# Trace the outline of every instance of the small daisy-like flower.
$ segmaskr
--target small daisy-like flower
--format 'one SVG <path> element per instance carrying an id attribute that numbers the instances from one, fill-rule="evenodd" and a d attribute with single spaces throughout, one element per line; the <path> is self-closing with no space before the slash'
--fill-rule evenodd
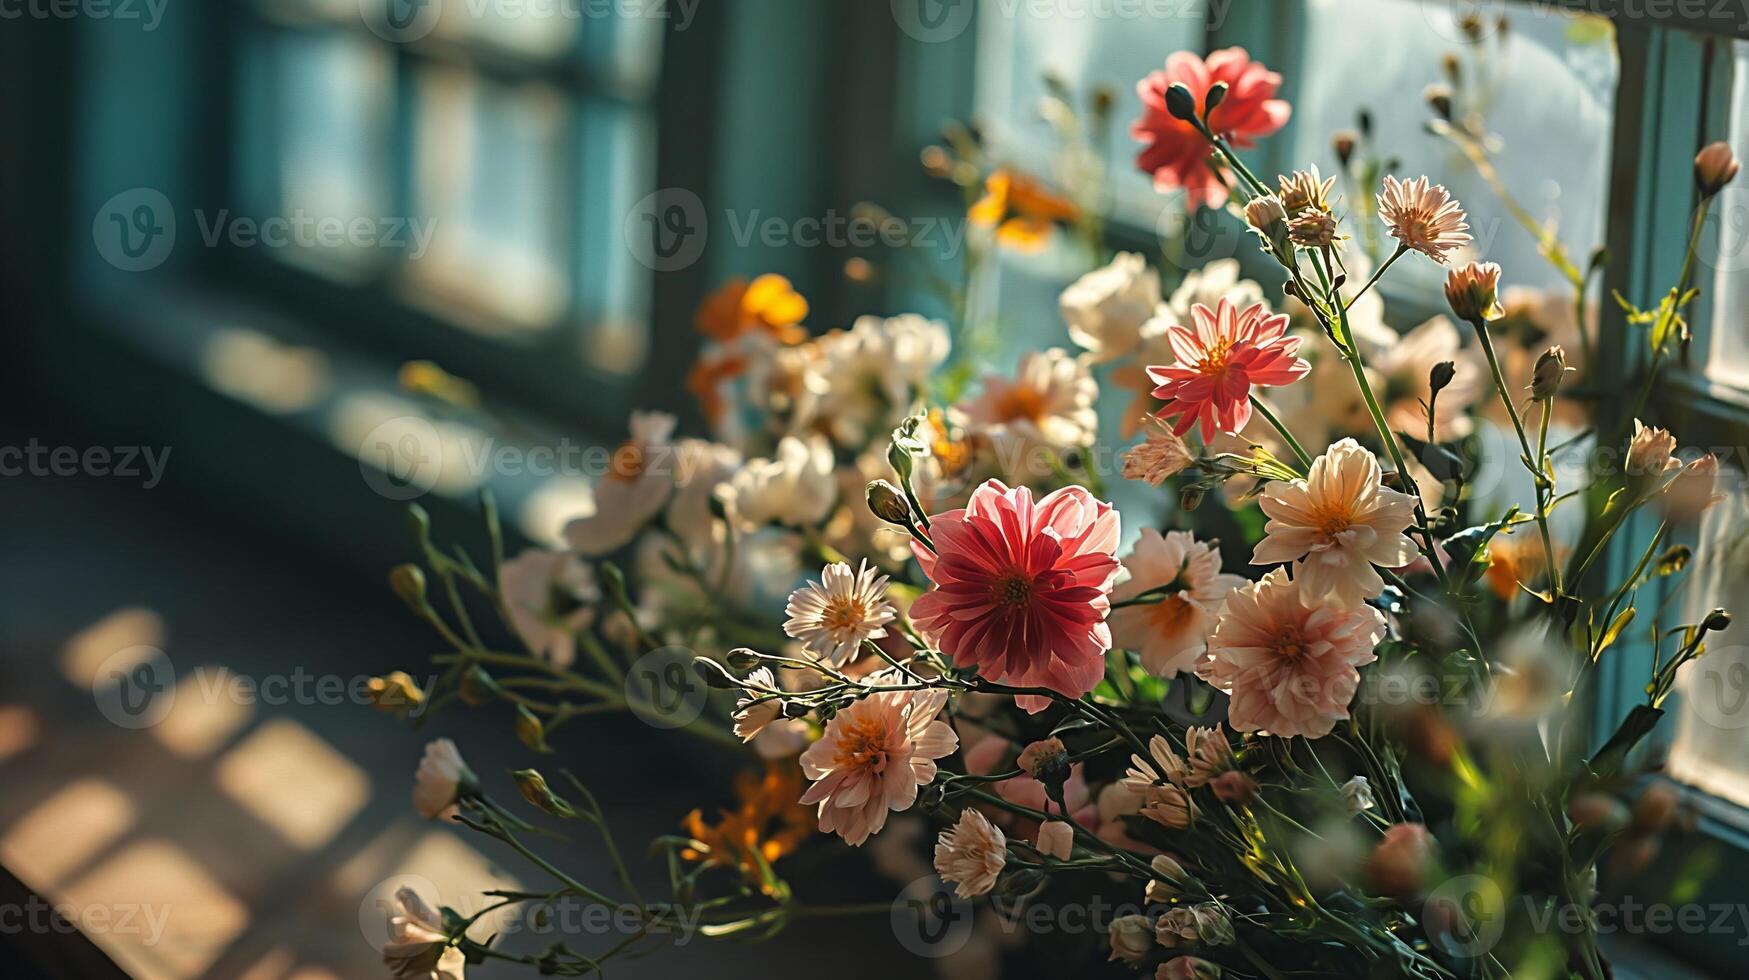
<path id="1" fill-rule="evenodd" d="M 1328 200 L 1328 195 L 1336 181 L 1337 177 L 1322 178 L 1317 166 L 1313 166 L 1309 171 L 1295 171 L 1292 175 L 1278 176 L 1279 196 L 1289 215 L 1297 216 L 1308 210 L 1312 210 L 1327 213 L 1331 210 Z"/>
<path id="2" fill-rule="evenodd" d="M 1179 787 L 1169 785 L 1155 787 L 1144 797 L 1145 801 L 1141 811 L 1142 815 L 1169 829 L 1186 829 L 1192 824 L 1198 812 L 1188 793 Z"/>
<path id="3" fill-rule="evenodd" d="M 1192 771 L 1188 762 L 1177 754 L 1164 736 L 1156 734 L 1151 738 L 1148 746 L 1150 758 L 1145 760 L 1140 756 L 1132 754 L 1131 765 L 1123 779 L 1124 786 L 1145 798 L 1158 789 L 1162 780 L 1176 786 L 1184 786 Z"/>
<path id="4" fill-rule="evenodd" d="M 1437 262 L 1444 263 L 1449 253 L 1469 243 L 1467 216 L 1459 204 L 1442 185 L 1432 185 L 1426 176 L 1402 182 L 1391 176 L 1386 176 L 1378 200 L 1379 212 L 1391 235 L 1403 246 L 1423 253 Z"/>
<path id="5" fill-rule="evenodd" d="M 955 826 L 942 832 L 935 847 L 933 865 L 943 880 L 956 883 L 956 895 L 964 900 L 988 893 L 994 886 L 1005 865 L 1006 857 L 1006 838 L 1002 831 L 996 827 L 979 811 L 969 807 L 964 810 Z"/>
<path id="6" fill-rule="evenodd" d="M 1382 593 L 1384 582 L 1374 566 L 1398 568 L 1412 561 L 1418 552 L 1405 532 L 1414 519 L 1414 497 L 1382 486 L 1378 459 L 1352 439 L 1343 439 L 1314 461 L 1305 480 L 1269 483 L 1258 502 L 1269 519 L 1252 559 L 1252 564 L 1271 564 L 1305 559 L 1296 568 L 1296 579 L 1310 599 L 1329 597 L 1350 608 Z"/>
<path id="7" fill-rule="evenodd" d="M 896 617 L 895 610 L 884 600 L 888 578 L 864 560 L 855 572 L 844 562 L 826 565 L 819 582 L 812 582 L 791 594 L 786 609 L 785 634 L 802 642 L 806 649 L 833 666 L 840 666 L 854 659 L 863 641 L 883 638 L 887 635 L 885 625 Z"/>
<path id="8" fill-rule="evenodd" d="M 1233 768 L 1234 760 L 1223 725 L 1218 723 L 1211 728 L 1192 727 L 1188 729 L 1185 738 L 1189 774 L 1185 780 L 1186 787 L 1193 788 L 1205 784 Z"/>
<path id="9" fill-rule="evenodd" d="M 984 428 L 993 436 L 1010 438 L 1025 446 L 1042 446 L 1061 450 L 1093 445 L 1097 435 L 1098 417 L 1095 406 L 1099 388 L 1086 362 L 1059 347 L 1030 352 L 1023 357 L 1013 378 L 993 374 L 984 379 L 982 394 L 960 406 L 967 420 Z"/>
<path id="10" fill-rule="evenodd" d="M 1308 210 L 1293 218 L 1289 223 L 1289 238 L 1294 244 L 1304 247 L 1327 247 L 1336 240 L 1337 221 L 1334 216 L 1326 212 L 1315 210 Z"/>
<path id="11" fill-rule="evenodd" d="M 1167 403 L 1157 413 L 1163 418 L 1178 418 L 1173 430 L 1180 437 L 1198 424 L 1205 442 L 1213 439 L 1217 432 L 1238 433 L 1249 421 L 1253 411 L 1249 400 L 1252 387 L 1285 386 L 1300 380 L 1310 372 L 1310 363 L 1296 356 L 1302 338 L 1286 336 L 1289 316 L 1271 314 L 1262 302 L 1240 311 L 1223 298 L 1214 310 L 1198 304 L 1191 309 L 1194 328 L 1173 324 L 1166 334 L 1178 362 L 1170 366 L 1149 366 L 1147 372 L 1158 385 L 1153 394 Z"/>
<path id="12" fill-rule="evenodd" d="M 1153 528 L 1145 529 L 1125 563 L 1131 577 L 1112 591 L 1114 600 L 1122 601 L 1165 589 L 1171 592 L 1159 601 L 1115 609 L 1109 619 L 1115 645 L 1137 651 L 1145 668 L 1156 677 L 1169 677 L 1191 670 L 1203 652 L 1221 605 L 1230 591 L 1246 583 L 1242 577 L 1222 573 L 1219 551 L 1207 543 L 1197 541 L 1191 532 L 1173 530 L 1163 535 Z"/>
<path id="13" fill-rule="evenodd" d="M 1126 479 L 1142 481 L 1157 487 L 1170 477 L 1184 470 L 1196 460 L 1196 455 L 1172 429 L 1157 418 L 1150 417 L 1151 427 L 1145 442 L 1124 453 L 1122 474 Z"/>

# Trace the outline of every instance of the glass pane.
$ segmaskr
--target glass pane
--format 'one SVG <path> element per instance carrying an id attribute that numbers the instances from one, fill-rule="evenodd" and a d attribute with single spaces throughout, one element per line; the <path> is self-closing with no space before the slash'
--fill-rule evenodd
<path id="1" fill-rule="evenodd" d="M 409 266 L 411 300 L 435 307 L 450 319 L 486 332 L 550 328 L 567 312 L 570 295 L 571 200 L 562 177 L 574 161 L 566 146 L 566 99 L 544 86 L 499 86 L 462 67 L 433 67 L 419 74 L 415 123 L 414 212 L 433 224 L 428 251 Z"/>
<path id="2" fill-rule="evenodd" d="M 1705 655 L 1684 668 L 1678 683 L 1681 699 L 1677 709 L 1677 736 L 1670 753 L 1669 770 L 1675 778 L 1749 807 L 1749 679 L 1749 616 L 1739 615 L 1728 630 L 1709 637 Z M 1740 473 L 1729 479 L 1722 472 L 1720 485 L 1735 488 L 1737 492 L 1705 513 L 1700 533 L 1699 561 L 1694 573 L 1685 621 L 1700 621 L 1712 608 L 1749 609 L 1749 578 L 1742 571 L 1749 563 L 1749 496 Z"/>
<path id="3" fill-rule="evenodd" d="M 1359 111 L 1370 112 L 1378 145 L 1401 158 L 1387 170 L 1403 178 L 1425 174 L 1450 190 L 1468 210 L 1475 257 L 1501 264 L 1511 285 L 1565 289 L 1567 280 L 1539 255 L 1538 244 L 1451 140 L 1428 131 L 1432 110 L 1414 94 L 1433 84 L 1449 85 L 1458 118 L 1472 117 L 1502 182 L 1513 191 L 1531 220 L 1553 228 L 1574 262 L 1582 268 L 1591 250 L 1602 244 L 1614 93 L 1619 68 L 1610 24 L 1596 17 L 1565 15 L 1539 7 L 1514 17 L 1515 6 L 1499 4 L 1436 4 L 1413 0 L 1304 0 L 1308 9 L 1302 17 L 1306 63 L 1366 66 L 1364 71 L 1322 69 L 1303 72 L 1294 97 L 1293 162 L 1317 163 L 1326 174 L 1339 172 L 1331 135 L 1356 128 Z M 1434 288 L 1442 279 L 1442 268 L 1429 261 L 1411 261 L 1401 276 Z M 1505 27 L 1492 17 L 1502 10 L 1508 15 Z M 1480 16 L 1468 25 L 1459 20 L 1467 13 Z"/>
<path id="4" fill-rule="evenodd" d="M 610 373 L 632 375 L 642 367 L 649 352 L 649 304 L 653 270 L 636 258 L 625 240 L 624 216 L 633 212 L 637 202 L 654 191 L 655 125 L 649 112 L 611 100 L 585 99 L 581 108 L 579 184 L 584 230 L 576 261 L 581 316 L 588 325 L 581 342 L 583 363 Z"/>
<path id="5" fill-rule="evenodd" d="M 1709 212 L 1709 221 L 1717 230 L 1704 239 L 1697 258 L 1714 269 L 1714 311 L 1707 374 L 1715 381 L 1749 389 L 1749 330 L 1744 327 L 1749 314 L 1749 246 L 1749 194 L 1742 179 L 1728 184 Z M 1733 49 L 1733 82 L 1730 143 L 1740 158 L 1749 156 L 1749 42 L 1737 41 Z"/>
<path id="6" fill-rule="evenodd" d="M 1167 54 L 1180 49 L 1204 50 L 1206 0 L 1185 0 L 1170 5 L 1171 15 L 1162 17 L 1159 4 L 1050 4 L 992 3 L 980 5 L 978 69 L 975 102 L 976 115 L 996 156 L 1036 172 L 1043 168 L 1036 162 L 1053 159 L 1060 144 L 1040 113 L 1040 104 L 1047 91 L 1042 79 L 1047 72 L 1059 76 L 1082 104 L 1100 86 L 1109 88 L 1117 99 L 1103 151 L 1110 164 L 1117 212 L 1132 222 L 1151 228 L 1165 203 L 1148 178 L 1133 165 L 1139 146 L 1128 134 L 1128 123 L 1140 112 L 1134 85 L 1148 73 L 1163 67 Z M 1062 184 L 1069 175 L 1049 172 L 1036 175 Z"/>
<path id="7" fill-rule="evenodd" d="M 258 244 L 279 260 L 305 265 L 341 278 L 364 278 L 392 256 L 388 233 L 394 210 L 388 177 L 390 150 L 387 139 L 394 95 L 393 61 L 376 41 L 338 32 L 260 31 L 253 33 L 245 69 L 242 126 L 241 181 L 248 199 L 248 214 L 227 215 L 226 234 L 242 235 L 240 247 Z M 376 233 L 354 234 L 368 224 Z"/>

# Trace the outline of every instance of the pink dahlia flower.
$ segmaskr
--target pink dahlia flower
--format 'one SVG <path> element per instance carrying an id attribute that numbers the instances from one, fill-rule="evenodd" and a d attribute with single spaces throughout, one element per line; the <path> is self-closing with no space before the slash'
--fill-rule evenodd
<path id="1" fill-rule="evenodd" d="M 933 516 L 929 527 L 936 553 L 914 544 L 915 555 L 935 587 L 914 601 L 910 615 L 923 634 L 962 667 L 975 666 L 986 680 L 1020 686 L 1048 688 L 1071 698 L 1089 693 L 1102 677 L 1112 634 L 1106 621 L 1113 582 L 1121 567 L 1114 554 L 1119 541 L 1119 514 L 1079 486 L 1065 487 L 1035 501 L 1030 489 L 989 480 L 974 492 L 966 508 Z M 1037 713 L 1050 702 L 1044 697 L 1028 696 L 1017 699 L 1023 709 Z"/>
<path id="2" fill-rule="evenodd" d="M 1178 362 L 1171 366 L 1148 366 L 1147 373 L 1158 385 L 1152 394 L 1167 403 L 1156 413 L 1164 418 L 1178 417 L 1173 432 L 1181 436 L 1199 423 L 1205 444 L 1219 432 L 1238 433 L 1251 419 L 1251 387 L 1276 387 L 1290 385 L 1310 373 L 1310 363 L 1296 356 L 1303 338 L 1286 336 L 1288 315 L 1271 315 L 1267 305 L 1258 302 L 1239 312 L 1227 299 L 1221 299 L 1214 311 L 1199 303 L 1190 309 L 1195 329 L 1177 324 L 1167 327 L 1167 338 Z"/>
<path id="3" fill-rule="evenodd" d="M 1386 630 L 1382 615 L 1369 605 L 1345 606 L 1307 599 L 1298 581 L 1290 581 L 1280 568 L 1254 583 L 1231 593 L 1209 646 L 1210 657 L 1198 667 L 1198 676 L 1231 696 L 1228 721 L 1236 731 L 1264 731 L 1275 736 L 1319 738 L 1329 734 L 1338 720 L 1349 717 L 1349 705 L 1360 683 L 1357 667 L 1375 661 L 1374 648 Z"/>
<path id="4" fill-rule="evenodd" d="M 1232 47 L 1212 52 L 1205 60 L 1186 50 L 1169 56 L 1163 71 L 1154 71 L 1137 83 L 1144 114 L 1131 126 L 1131 136 L 1148 144 L 1136 161 L 1142 171 L 1153 175 L 1158 190 L 1184 189 L 1189 207 L 1225 205 L 1228 195 L 1225 184 L 1208 165 L 1213 149 L 1190 123 L 1174 117 L 1166 107 L 1166 92 L 1174 83 L 1183 83 L 1194 97 L 1199 114 L 1205 105 L 1208 91 L 1216 82 L 1226 81 L 1230 88 L 1224 100 L 1209 116 L 1211 129 L 1237 147 L 1251 147 L 1256 139 L 1282 129 L 1291 114 L 1290 104 L 1274 97 L 1282 82 L 1281 75 L 1252 60 L 1243 48 Z"/>

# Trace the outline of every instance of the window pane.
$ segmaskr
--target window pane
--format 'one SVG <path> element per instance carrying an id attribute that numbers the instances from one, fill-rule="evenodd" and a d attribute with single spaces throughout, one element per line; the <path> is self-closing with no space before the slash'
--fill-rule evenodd
<path id="1" fill-rule="evenodd" d="M 561 176 L 574 161 L 566 146 L 565 98 L 539 85 L 502 86 L 464 68 L 445 66 L 427 68 L 419 74 L 415 123 L 414 212 L 433 224 L 429 250 L 409 267 L 409 299 L 433 307 L 457 322 L 488 332 L 550 328 L 567 312 L 570 295 L 571 200 Z"/>
<path id="2" fill-rule="evenodd" d="M 1749 766 L 1745 762 L 1749 747 L 1749 616 L 1739 615 L 1727 631 L 1709 636 L 1705 655 L 1684 668 L 1680 678 L 1677 735 L 1670 754 L 1669 769 L 1675 778 L 1749 807 Z M 1741 474 L 1721 475 L 1721 484 L 1737 490 L 1730 498 L 1708 510 L 1703 520 L 1685 621 L 1700 621 L 1712 608 L 1749 609 L 1749 577 L 1742 573 L 1749 564 L 1749 498 Z"/>
<path id="3" fill-rule="evenodd" d="M 340 278 L 365 278 L 390 257 L 388 249 L 370 246 L 361 236 L 340 236 L 338 242 L 312 233 L 322 222 L 331 225 L 391 218 L 387 135 L 394 94 L 393 62 L 379 43 L 347 33 L 260 30 L 250 35 L 250 57 L 244 59 L 241 178 L 250 214 L 237 216 L 259 224 L 270 254 L 280 260 L 308 266 Z M 290 223 L 283 239 L 270 230 L 273 217 Z"/>
<path id="4" fill-rule="evenodd" d="M 1365 69 L 1304 71 L 1294 101 L 1294 161 L 1316 162 L 1326 174 L 1338 172 L 1331 137 L 1337 130 L 1355 130 L 1360 110 L 1370 112 L 1378 146 L 1400 159 L 1386 170 L 1401 177 L 1425 175 L 1447 187 L 1468 210 L 1476 257 L 1501 264 L 1512 285 L 1562 288 L 1567 281 L 1539 255 L 1537 244 L 1452 141 L 1427 131 L 1432 112 L 1417 94 L 1430 84 L 1450 84 L 1459 116 L 1475 111 L 1499 177 L 1535 221 L 1552 226 L 1575 263 L 1582 267 L 1592 249 L 1602 244 L 1617 62 L 1611 27 L 1599 18 L 1565 15 L 1540 7 L 1484 4 L 1435 4 L 1414 0 L 1305 0 L 1305 62 L 1333 66 L 1365 65 Z M 1442 280 L 1442 268 L 1428 261 L 1411 261 L 1400 276 L 1432 289 Z M 1468 34 L 1458 18 L 1466 12 L 1479 12 L 1483 18 Z M 1500 9 L 1508 13 L 1506 27 L 1489 18 Z M 1456 82 L 1443 60 L 1455 55 Z"/>
<path id="5" fill-rule="evenodd" d="M 1151 228 L 1165 203 L 1148 178 L 1133 165 L 1140 146 L 1129 134 L 1129 123 L 1140 111 L 1134 91 L 1138 79 L 1163 67 L 1166 56 L 1176 50 L 1204 50 L 1206 0 L 1184 0 L 1170 5 L 1171 16 L 1161 17 L 1159 4 L 1134 5 L 989 3 L 980 5 L 978 69 L 975 100 L 976 114 L 997 157 L 1039 172 L 1061 145 L 1039 113 L 1040 102 L 1048 92 L 1042 80 L 1047 71 L 1061 78 L 1082 104 L 1099 86 L 1110 88 L 1117 100 L 1104 150 L 1111 167 L 1117 213 L 1129 222 Z M 1068 175 L 1041 171 L 1037 175 L 1062 185 Z"/>
<path id="6" fill-rule="evenodd" d="M 1698 253 L 1699 260 L 1714 269 L 1714 313 L 1712 321 L 1708 374 L 1715 381 L 1749 389 L 1749 330 L 1744 327 L 1749 314 L 1749 234 L 1749 196 L 1742 179 L 1729 184 L 1709 211 L 1709 222 L 1713 227 Z M 1737 41 L 1733 49 L 1733 82 L 1730 143 L 1739 157 L 1749 156 L 1749 43 Z"/>

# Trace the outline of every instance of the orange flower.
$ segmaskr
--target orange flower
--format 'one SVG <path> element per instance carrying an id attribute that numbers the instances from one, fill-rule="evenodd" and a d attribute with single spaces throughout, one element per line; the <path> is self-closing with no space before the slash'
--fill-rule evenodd
<path id="1" fill-rule="evenodd" d="M 721 386 L 723 382 L 739 376 L 746 368 L 746 359 L 738 355 L 725 355 L 713 358 L 704 356 L 694 366 L 688 374 L 685 384 L 688 391 L 695 397 L 706 420 L 714 426 L 721 421 L 727 409 Z"/>
<path id="2" fill-rule="evenodd" d="M 1489 566 L 1483 579 L 1500 601 L 1508 601 L 1520 594 L 1521 586 L 1528 588 L 1530 583 L 1543 574 L 1547 562 L 1540 541 L 1533 536 L 1519 535 L 1505 529 L 1491 540 L 1488 547 Z"/>
<path id="3" fill-rule="evenodd" d="M 1081 209 L 1074 202 L 1052 193 L 1034 179 L 1004 168 L 993 171 L 986 180 L 984 196 L 971 206 L 966 217 L 975 227 L 996 227 L 998 243 L 1024 252 L 1036 252 L 1043 248 L 1056 223 L 1076 221 L 1081 217 Z"/>
<path id="4" fill-rule="evenodd" d="M 763 773 L 746 769 L 736 775 L 733 789 L 739 802 L 737 809 L 720 811 L 720 821 L 707 825 L 700 810 L 694 810 L 681 821 L 684 831 L 704 848 L 683 848 L 682 858 L 716 866 L 739 868 L 748 881 L 770 894 L 774 884 L 766 871 L 770 864 L 793 851 L 816 829 L 813 809 L 797 803 L 802 791 L 801 771 L 793 759 L 767 760 Z"/>
<path id="5" fill-rule="evenodd" d="M 725 343 L 756 330 L 764 330 L 785 344 L 799 344 L 807 339 L 807 332 L 799 326 L 809 311 L 809 303 L 795 291 L 787 278 L 774 274 L 764 274 L 749 282 L 743 278 L 732 279 L 703 302 L 695 314 L 695 326 L 700 333 Z"/>

